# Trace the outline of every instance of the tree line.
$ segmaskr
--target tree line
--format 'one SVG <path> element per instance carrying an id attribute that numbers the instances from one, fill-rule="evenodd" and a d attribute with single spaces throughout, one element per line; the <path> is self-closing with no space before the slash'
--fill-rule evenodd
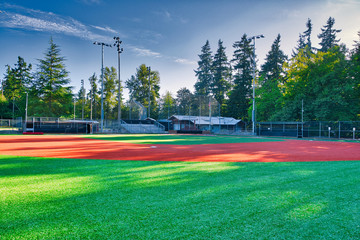
<path id="1" fill-rule="evenodd" d="M 334 28 L 335 20 L 330 17 L 322 28 L 318 36 L 320 48 L 315 48 L 311 41 L 313 27 L 310 18 L 306 23 L 306 30 L 300 33 L 297 45 L 289 58 L 280 48 L 281 37 L 279 33 L 266 56 L 264 64 L 257 68 L 252 38 L 245 34 L 231 46 L 235 49 L 231 59 L 228 59 L 223 42 L 219 39 L 216 53 L 212 53 L 209 41 L 202 46 L 197 69 L 194 70 L 197 80 L 194 86 L 194 93 L 185 87 L 178 90 L 175 96 L 168 90 L 160 97 L 160 73 L 143 64 L 138 67 L 135 74 L 125 81 L 125 86 L 129 91 L 129 101 L 135 100 L 151 111 L 148 116 L 157 119 L 163 119 L 174 114 L 190 114 L 203 111 L 200 102 L 204 103 L 204 98 L 215 98 L 219 106 L 218 115 L 232 117 L 251 122 L 253 84 L 255 68 L 256 104 L 256 121 L 300 121 L 303 117 L 304 121 L 315 120 L 360 120 L 360 41 L 354 41 L 354 47 L 350 50 L 336 38 L 340 30 Z M 69 86 L 70 81 L 59 46 L 50 39 L 50 44 L 43 59 L 39 59 L 37 69 L 33 72 L 31 64 L 27 64 L 19 55 L 18 62 L 12 67 L 7 64 L 2 87 L 2 93 L 0 97 L 0 118 L 24 117 L 26 92 L 29 98 L 28 116 L 37 116 L 94 119 L 100 119 L 100 90 L 101 78 L 94 73 L 89 77 L 90 89 L 86 90 L 83 85 L 77 93 L 73 93 L 73 88 Z M 104 67 L 104 119 L 117 119 L 119 97 L 117 93 L 123 89 L 117 78 L 117 70 L 113 67 Z M 131 109 L 129 104 L 121 104 L 122 119 L 129 118 Z"/>
<path id="2" fill-rule="evenodd" d="M 360 41 L 354 41 L 354 48 L 350 50 L 336 38 L 340 30 L 334 28 L 335 19 L 330 17 L 321 29 L 321 33 L 317 36 L 320 41 L 320 49 L 315 48 L 311 42 L 312 24 L 310 18 L 306 23 L 306 30 L 299 34 L 299 39 L 291 57 L 284 54 L 280 47 L 281 37 L 279 33 L 266 56 L 265 61 L 256 72 L 256 121 L 309 121 L 315 120 L 319 121 L 326 120 L 360 120 L 360 84 L 359 71 Z M 204 45 L 199 56 L 198 67 L 195 71 L 197 78 L 195 85 L 195 95 L 213 95 L 221 105 L 221 115 L 240 118 L 246 121 L 251 121 L 253 81 L 255 65 L 254 46 L 251 39 L 245 33 L 241 39 L 233 44 L 234 51 L 232 59 L 228 60 L 223 47 L 223 42 L 219 39 L 217 52 L 213 56 L 208 41 Z"/>

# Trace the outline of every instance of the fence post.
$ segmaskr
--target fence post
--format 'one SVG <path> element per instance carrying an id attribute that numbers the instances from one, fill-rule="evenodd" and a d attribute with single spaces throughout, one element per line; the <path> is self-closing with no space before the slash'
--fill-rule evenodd
<path id="1" fill-rule="evenodd" d="M 328 138 L 330 138 L 331 127 L 328 127 L 328 129 L 329 133 Z"/>
<path id="2" fill-rule="evenodd" d="M 356 128 L 354 126 L 353 131 L 353 140 L 355 140 L 355 136 Z"/>
<path id="3" fill-rule="evenodd" d="M 319 122 L 319 138 L 321 138 L 321 122 Z"/>
<path id="4" fill-rule="evenodd" d="M 341 122 L 339 120 L 339 140 L 341 136 Z"/>

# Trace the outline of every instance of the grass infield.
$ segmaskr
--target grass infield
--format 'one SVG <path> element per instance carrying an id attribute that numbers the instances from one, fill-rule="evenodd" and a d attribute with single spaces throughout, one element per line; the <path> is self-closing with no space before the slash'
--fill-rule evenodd
<path id="1" fill-rule="evenodd" d="M 85 136 L 88 138 L 103 140 L 118 141 L 137 144 L 159 144 L 182 145 L 191 145 L 214 144 L 239 143 L 266 142 L 285 141 L 281 139 L 271 138 L 254 137 L 250 136 L 222 136 L 200 135 L 159 135 L 155 134 L 151 135 L 147 134 L 131 134 L 127 135 L 101 135 Z"/>
<path id="2" fill-rule="evenodd" d="M 0 239 L 358 239 L 360 235 L 360 161 L 264 163 L 192 162 L 116 161 L 0 156 Z"/>

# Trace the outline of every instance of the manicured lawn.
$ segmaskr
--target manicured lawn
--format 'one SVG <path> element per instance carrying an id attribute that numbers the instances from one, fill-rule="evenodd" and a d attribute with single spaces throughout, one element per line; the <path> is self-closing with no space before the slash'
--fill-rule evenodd
<path id="1" fill-rule="evenodd" d="M 115 141 L 119 141 L 131 143 L 142 144 L 169 144 L 184 145 L 207 144 L 237 143 L 261 142 L 278 141 L 283 141 L 282 139 L 270 138 L 255 137 L 247 136 L 219 136 L 197 135 L 170 135 L 144 134 L 130 134 L 128 135 L 101 135 L 85 136 L 88 138 Z"/>
<path id="2" fill-rule="evenodd" d="M 26 157 L 0 156 L 0 239 L 358 239 L 360 235 L 360 161 L 335 162 L 269 163 L 208 163 L 186 162 L 157 162 L 57 159 Z"/>

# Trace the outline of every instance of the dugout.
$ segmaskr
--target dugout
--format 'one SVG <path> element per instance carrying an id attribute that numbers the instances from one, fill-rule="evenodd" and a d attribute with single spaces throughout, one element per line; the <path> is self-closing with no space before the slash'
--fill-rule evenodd
<path id="1" fill-rule="evenodd" d="M 300 137 L 298 138 L 304 137 L 308 137 L 308 132 L 303 130 L 305 126 L 303 122 L 258 122 L 256 125 L 256 131 L 259 136 L 275 136 Z"/>
<path id="2" fill-rule="evenodd" d="M 29 117 L 24 125 L 24 129 L 23 132 L 35 132 L 52 133 L 85 134 L 91 134 L 98 131 L 99 126 L 99 122 L 91 120 L 69 120 L 57 118 L 30 117 Z"/>
<path id="3" fill-rule="evenodd" d="M 237 120 L 233 118 L 227 117 L 220 117 L 198 116 L 176 115 L 172 115 L 169 119 L 172 123 L 173 129 L 179 133 L 192 133 L 213 132 L 211 133 L 233 132 L 244 129 L 245 123 L 240 120 Z"/>

